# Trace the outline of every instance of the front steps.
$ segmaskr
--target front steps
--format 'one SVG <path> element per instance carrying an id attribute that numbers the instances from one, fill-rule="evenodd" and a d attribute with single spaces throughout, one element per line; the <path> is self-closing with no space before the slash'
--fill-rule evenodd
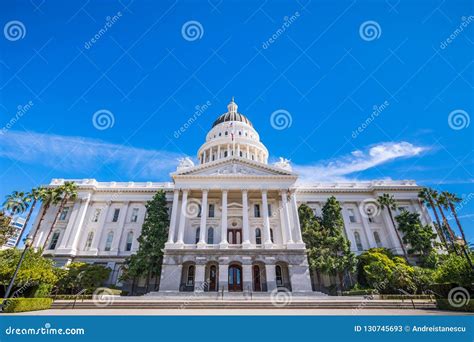
<path id="1" fill-rule="evenodd" d="M 199 309 L 203 310 L 208 309 L 352 309 L 356 314 L 358 310 L 371 309 L 436 309 L 436 303 L 425 300 L 417 300 L 412 303 L 410 300 L 379 300 L 375 299 L 371 300 L 362 298 L 356 299 L 349 299 L 342 297 L 327 297 L 323 299 L 311 299 L 293 298 L 284 304 L 280 303 L 273 303 L 269 298 L 265 299 L 257 299 L 247 300 L 235 299 L 231 300 L 227 299 L 221 300 L 197 299 L 194 297 L 178 299 L 146 299 L 138 297 L 127 299 L 123 299 L 123 297 L 116 297 L 106 306 L 97 306 L 93 300 L 76 301 L 74 305 L 72 301 L 60 300 L 54 301 L 51 309 L 131 309 Z"/>

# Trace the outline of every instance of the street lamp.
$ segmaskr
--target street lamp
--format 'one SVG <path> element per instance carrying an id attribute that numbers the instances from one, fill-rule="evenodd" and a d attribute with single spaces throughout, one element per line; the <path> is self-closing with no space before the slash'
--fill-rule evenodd
<path id="1" fill-rule="evenodd" d="M 25 240 L 25 245 L 20 257 L 19 261 L 17 265 L 14 273 L 11 279 L 7 289 L 5 293 L 3 301 L 1 307 L 2 312 L 6 304 L 12 288 L 14 284 L 15 280 L 20 268 L 26 254 L 27 249 L 31 246 L 32 242 L 31 236 L 27 236 Z"/>

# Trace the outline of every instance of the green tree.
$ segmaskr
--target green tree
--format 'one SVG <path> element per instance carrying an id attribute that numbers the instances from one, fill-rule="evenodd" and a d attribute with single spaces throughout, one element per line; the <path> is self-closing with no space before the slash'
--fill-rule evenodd
<path id="1" fill-rule="evenodd" d="M 378 197 L 378 203 L 382 209 L 386 209 L 388 213 L 394 229 L 402 249 L 404 255 L 407 260 L 408 258 L 407 252 L 406 250 L 399 232 L 396 226 L 393 215 L 392 210 L 396 210 L 397 209 L 396 202 L 393 196 L 386 193 L 382 194 L 384 195 Z"/>
<path id="2" fill-rule="evenodd" d="M 27 250 L 22 264 L 15 281 L 15 286 L 19 287 L 27 283 L 50 284 L 55 284 L 57 280 L 57 276 L 54 270 L 54 265 L 53 261 L 42 256 L 40 251 L 36 252 L 31 249 Z M 18 249 L 8 249 L 0 252 L 0 282 L 6 286 L 12 277 L 20 258 L 22 251 Z"/>
<path id="3" fill-rule="evenodd" d="M 422 257 L 428 256 L 431 252 L 433 248 L 433 241 L 436 237 L 432 230 L 431 226 L 427 225 L 422 225 L 419 213 L 412 213 L 406 210 L 402 210 L 401 214 L 395 218 L 398 224 L 398 229 L 404 234 L 403 238 L 403 242 L 411 246 L 407 253 L 419 255 Z"/>
<path id="4" fill-rule="evenodd" d="M 110 269 L 101 265 L 90 264 L 79 262 L 75 262 L 68 265 L 57 284 L 58 292 L 65 294 L 74 294 L 85 289 L 90 293 L 91 292 L 98 287 L 102 286 L 109 276 L 111 271 Z"/>
<path id="5" fill-rule="evenodd" d="M 466 259 L 453 253 L 443 256 L 440 265 L 436 270 L 435 274 L 435 278 L 436 282 L 441 283 L 454 283 L 463 286 L 470 287 L 473 282 L 474 284 L 474 272 L 470 266 Z"/>
<path id="6" fill-rule="evenodd" d="M 446 234 L 451 242 L 453 250 L 456 254 L 460 254 L 456 245 L 456 238 L 454 233 L 450 226 L 443 209 L 447 209 L 447 202 L 445 197 L 440 195 L 436 190 L 432 190 L 432 196 L 435 204 L 441 215 L 442 219 L 442 223 L 443 229 L 448 233 Z"/>
<path id="7" fill-rule="evenodd" d="M 0 246 L 3 246 L 8 240 L 11 237 L 15 234 L 15 230 L 17 230 L 10 224 L 11 222 L 11 217 L 7 215 L 2 211 L 0 211 Z"/>
<path id="8" fill-rule="evenodd" d="M 61 200 L 61 195 L 59 191 L 55 188 L 44 188 L 40 190 L 39 195 L 41 199 L 42 203 L 42 207 L 41 209 L 39 221 L 37 226 L 32 235 L 32 240 L 34 243 L 36 236 L 40 230 L 46 214 L 50 207 L 60 202 Z"/>
<path id="9" fill-rule="evenodd" d="M 44 249 L 49 240 L 50 236 L 53 231 L 57 221 L 66 203 L 70 200 L 74 200 L 77 196 L 77 185 L 73 182 L 66 181 L 64 184 L 56 188 L 57 193 L 59 202 L 59 207 L 49 230 L 43 246 Z"/>
<path id="10" fill-rule="evenodd" d="M 24 192 L 13 191 L 12 193 L 6 196 L 6 200 L 3 204 L 3 208 L 9 212 L 11 216 L 22 214 L 24 212 L 25 212 L 29 205 L 29 200 L 27 196 L 26 196 Z"/>
<path id="11" fill-rule="evenodd" d="M 146 205 L 147 214 L 141 230 L 141 234 L 138 239 L 139 244 L 139 248 L 136 254 L 127 259 L 125 265 L 123 279 L 135 279 L 145 275 L 147 279 L 146 284 L 148 290 L 150 277 L 159 277 L 161 273 L 163 254 L 163 249 L 168 237 L 169 221 L 169 215 L 167 205 L 166 196 L 164 191 L 159 191 L 154 196 Z"/>

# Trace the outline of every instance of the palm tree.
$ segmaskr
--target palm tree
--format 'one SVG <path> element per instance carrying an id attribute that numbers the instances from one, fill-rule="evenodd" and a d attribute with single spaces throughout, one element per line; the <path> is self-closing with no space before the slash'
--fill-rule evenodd
<path id="1" fill-rule="evenodd" d="M 30 192 L 26 194 L 25 198 L 31 203 L 25 222 L 20 232 L 19 237 L 16 242 L 15 247 L 17 247 L 21 240 L 21 238 L 28 224 L 32 214 L 38 201 L 42 200 L 41 199 L 41 193 L 43 189 L 42 187 L 36 187 L 38 188 L 33 188 Z"/>
<path id="2" fill-rule="evenodd" d="M 3 204 L 4 209 L 10 212 L 11 215 L 17 215 L 22 213 L 25 212 L 29 205 L 29 201 L 27 195 L 26 197 L 24 192 L 13 191 L 12 193 L 6 196 L 6 200 Z"/>
<path id="3" fill-rule="evenodd" d="M 74 200 L 77 196 L 77 186 L 74 182 L 70 182 L 66 181 L 65 183 L 57 188 L 58 193 L 61 198 L 59 207 L 54 219 L 49 230 L 48 234 L 44 243 L 43 248 L 45 248 L 48 241 L 56 223 L 64 207 L 68 200 Z"/>
<path id="4" fill-rule="evenodd" d="M 436 221 L 435 228 L 439 237 L 446 248 L 446 250 L 449 250 L 445 235 L 442 230 L 442 226 L 439 217 L 433 198 L 433 190 L 429 188 L 425 187 L 419 192 L 418 196 L 421 201 L 428 207 L 431 208 L 434 214 Z"/>
<path id="5" fill-rule="evenodd" d="M 378 197 L 378 203 L 382 209 L 385 208 L 387 209 L 390 218 L 398 239 L 405 257 L 408 261 L 408 256 L 404 245 L 401 237 L 397 228 L 393 217 L 392 210 L 396 210 L 397 209 L 396 202 L 392 195 L 390 195 L 386 193 L 382 194 L 384 195 Z"/>
<path id="6" fill-rule="evenodd" d="M 58 204 L 61 199 L 60 194 L 56 188 L 42 188 L 39 195 L 41 199 L 42 203 L 42 209 L 38 224 L 32 236 L 32 240 L 34 243 L 37 233 L 40 231 L 41 225 L 47 212 L 51 205 Z"/>
<path id="7" fill-rule="evenodd" d="M 438 193 L 438 192 L 434 190 L 434 192 L 433 197 L 438 208 L 441 214 L 443 222 L 443 225 L 446 229 L 451 240 L 452 245 L 455 252 L 459 255 L 459 253 L 456 247 L 456 238 L 454 233 L 444 213 L 443 208 L 448 210 L 448 206 L 446 198 Z"/>
<path id="8" fill-rule="evenodd" d="M 468 245 L 466 237 L 457 215 L 456 209 L 454 204 L 459 203 L 463 200 L 456 196 L 456 194 L 445 191 L 440 194 L 444 197 L 445 201 L 448 205 L 455 220 L 463 239 L 466 246 Z"/>

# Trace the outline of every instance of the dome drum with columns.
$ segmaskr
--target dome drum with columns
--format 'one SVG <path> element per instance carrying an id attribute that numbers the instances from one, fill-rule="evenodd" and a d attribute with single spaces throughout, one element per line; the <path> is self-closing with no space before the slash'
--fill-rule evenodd
<path id="1" fill-rule="evenodd" d="M 311 289 L 328 287 L 334 280 L 323 276 L 320 284 L 317 276 L 311 278 L 298 215 L 298 204 L 305 203 L 319 216 L 326 200 L 333 195 L 341 202 L 346 236 L 351 243 L 351 248 L 356 254 L 373 247 L 388 247 L 396 254 L 401 254 L 402 250 L 394 228 L 386 212 L 381 210 L 375 217 L 369 217 L 362 211 L 368 200 L 376 198 L 383 193 L 393 194 L 399 207 L 420 213 L 423 224 L 432 224 L 427 210 L 417 199 L 419 188 L 414 181 L 380 181 L 297 185 L 298 175 L 292 171 L 289 160 L 282 158 L 274 164 L 268 164 L 269 154 L 250 120 L 238 111 L 238 107 L 233 98 L 227 107 L 228 111 L 217 118 L 206 136 L 205 142 L 198 150 L 196 164 L 190 157 L 182 158 L 175 172 L 171 174 L 172 182 L 162 183 L 151 182 L 137 183 L 98 182 L 92 179 L 74 180 L 78 185 L 79 197 L 66 205 L 66 214 L 62 214 L 48 242 L 47 224 L 42 225 L 33 246 L 45 246 L 44 254 L 55 260 L 58 265 L 69 263 L 73 260 L 107 265 L 113 270 L 108 283 L 130 290 L 132 284 L 120 282 L 121 268 L 126 258 L 138 250 L 138 239 L 146 213 L 146 203 L 159 190 L 165 191 L 170 211 L 170 223 L 167 241 L 165 245 L 161 278 L 150 280 L 150 284 L 159 284 L 159 288 L 152 295 L 184 295 L 190 291 L 201 296 L 217 291 L 269 295 L 274 291 L 286 289 L 295 293 L 322 295 Z M 51 206 L 46 213 L 45 222 L 52 222 L 59 207 Z M 142 281 L 133 288 L 143 292 L 148 288 Z M 63 184 L 65 179 L 52 180 L 51 188 Z"/>

